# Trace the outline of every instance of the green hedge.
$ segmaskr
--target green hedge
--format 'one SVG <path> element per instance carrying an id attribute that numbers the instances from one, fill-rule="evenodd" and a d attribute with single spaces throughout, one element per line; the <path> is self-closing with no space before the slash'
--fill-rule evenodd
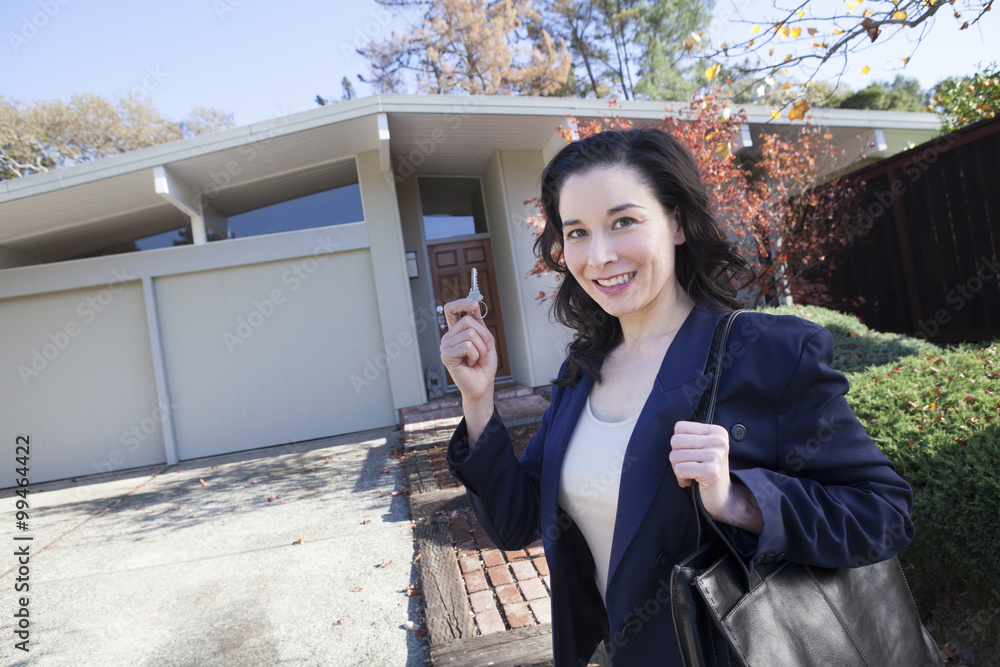
<path id="1" fill-rule="evenodd" d="M 793 314 L 816 322 L 830 329 L 836 339 L 837 357 L 834 364 L 850 381 L 849 403 L 877 445 L 896 464 L 899 474 L 913 486 L 916 538 L 900 555 L 912 567 L 910 576 L 919 596 L 937 594 L 950 605 L 952 595 L 968 596 L 971 610 L 979 609 L 979 621 L 987 617 L 992 627 L 998 622 L 996 591 L 1000 590 L 1000 366 L 999 341 L 980 345 L 963 345 L 945 348 L 904 336 L 872 332 L 851 316 L 816 307 L 784 307 L 769 310 L 776 314 Z"/>

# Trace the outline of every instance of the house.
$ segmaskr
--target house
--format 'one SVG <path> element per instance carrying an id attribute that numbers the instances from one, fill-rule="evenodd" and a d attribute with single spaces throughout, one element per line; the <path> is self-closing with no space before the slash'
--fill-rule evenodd
<path id="1" fill-rule="evenodd" d="M 476 266 L 490 312 L 488 323 L 499 342 L 500 374 L 531 388 L 548 384 L 561 363 L 569 333 L 553 323 L 535 295 L 552 287 L 547 277 L 530 277 L 533 237 L 522 221 L 536 210 L 524 201 L 537 196 L 542 165 L 565 143 L 557 130 L 570 114 L 584 119 L 606 113 L 605 101 L 549 98 L 384 95 L 352 100 L 244 127 L 165 144 L 69 168 L 0 183 L 0 438 L 12 446 L 18 436 L 30 437 L 30 481 L 37 482 L 115 471 L 364 430 L 399 423 L 400 409 L 426 402 L 429 388 L 448 384 L 437 350 L 442 325 L 434 307 L 467 293 L 469 269 Z M 829 127 L 839 143 L 878 158 L 934 136 L 939 120 L 931 114 L 816 109 L 813 121 Z M 638 123 L 656 123 L 665 115 L 663 102 L 624 102 L 616 112 Z M 735 141 L 745 148 L 762 129 L 782 131 L 765 108 L 750 107 L 750 126 Z M 14 466 L 4 465 L 0 487 L 15 486 Z M 141 250 L 103 255 L 109 248 Z"/>

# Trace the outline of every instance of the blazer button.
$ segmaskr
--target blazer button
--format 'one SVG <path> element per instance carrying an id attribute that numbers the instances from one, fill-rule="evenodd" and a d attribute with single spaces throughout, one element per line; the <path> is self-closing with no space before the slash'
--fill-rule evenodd
<path id="1" fill-rule="evenodd" d="M 731 434 L 733 439 L 738 442 L 744 440 L 747 434 L 747 430 L 745 426 L 740 423 L 736 423 L 731 429 Z"/>
<path id="2" fill-rule="evenodd" d="M 657 568 L 662 570 L 666 570 L 670 568 L 670 559 L 668 553 L 665 551 L 661 551 L 656 558 L 655 564 Z"/>
<path id="3" fill-rule="evenodd" d="M 639 631 L 640 625 L 638 621 L 632 621 L 623 627 L 622 632 L 623 637 L 630 637 L 634 635 Z"/>

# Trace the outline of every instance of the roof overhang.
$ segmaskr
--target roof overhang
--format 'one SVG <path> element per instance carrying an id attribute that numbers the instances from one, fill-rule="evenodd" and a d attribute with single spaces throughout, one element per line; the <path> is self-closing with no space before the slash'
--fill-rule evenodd
<path id="1" fill-rule="evenodd" d="M 618 114 L 638 124 L 657 123 L 670 111 L 680 111 L 686 104 L 636 101 L 620 102 L 611 108 L 605 100 L 500 96 L 380 95 L 338 103 L 252 125 L 173 142 L 46 173 L 0 182 L 0 247 L 51 262 L 126 240 L 163 232 L 187 224 L 189 217 L 155 191 L 155 169 L 164 167 L 224 217 L 357 181 L 354 154 L 379 149 L 382 168 L 400 177 L 424 174 L 482 174 L 495 150 L 540 150 L 559 141 L 558 129 L 569 115 L 585 119 Z M 812 110 L 812 122 L 830 128 L 838 140 L 857 136 L 861 132 L 878 129 L 936 131 L 939 125 L 934 114 L 820 109 Z M 789 124 L 771 120 L 769 107 L 745 107 L 755 133 L 768 126 L 779 132 Z"/>

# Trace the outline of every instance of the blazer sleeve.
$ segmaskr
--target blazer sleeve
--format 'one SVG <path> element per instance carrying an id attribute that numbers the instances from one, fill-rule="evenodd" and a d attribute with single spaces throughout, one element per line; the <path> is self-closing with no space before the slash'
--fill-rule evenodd
<path id="1" fill-rule="evenodd" d="M 733 476 L 748 487 L 757 501 L 763 518 L 763 533 L 758 537 L 740 529 L 726 527 L 745 556 L 753 556 L 752 564 L 782 558 L 795 562 L 828 567 L 847 566 L 856 567 L 891 558 L 913 539 L 914 530 L 910 517 L 913 501 L 911 486 L 896 474 L 894 465 L 880 452 L 854 414 L 845 397 L 850 385 L 844 376 L 831 368 L 834 346 L 832 335 L 823 327 L 805 338 L 794 370 L 780 398 L 775 422 L 777 469 L 761 467 L 730 471 Z"/>
<path id="2" fill-rule="evenodd" d="M 531 439 L 520 461 L 515 458 L 509 433 L 496 408 L 482 435 L 473 446 L 469 447 L 466 420 L 462 420 L 449 442 L 446 458 L 451 474 L 465 486 L 471 506 L 484 530 L 498 548 L 509 551 L 523 548 L 540 537 L 540 485 L 542 456 L 545 440 L 562 397 L 562 388 L 553 385 L 551 402 L 544 414 L 538 430 Z"/>

